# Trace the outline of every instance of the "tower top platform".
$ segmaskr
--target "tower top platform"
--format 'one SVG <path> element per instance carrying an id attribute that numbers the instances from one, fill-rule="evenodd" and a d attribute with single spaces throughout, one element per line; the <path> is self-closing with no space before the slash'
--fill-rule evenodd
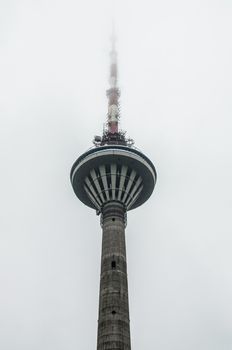
<path id="1" fill-rule="evenodd" d="M 124 204 L 126 210 L 131 210 L 141 205 L 149 198 L 153 191 L 157 177 L 155 168 L 152 162 L 140 151 L 132 147 L 113 144 L 102 146 L 90 149 L 79 157 L 74 164 L 71 170 L 71 182 L 75 193 L 82 202 L 91 208 L 95 209 L 100 212 L 105 203 L 112 201 L 118 201 Z"/>

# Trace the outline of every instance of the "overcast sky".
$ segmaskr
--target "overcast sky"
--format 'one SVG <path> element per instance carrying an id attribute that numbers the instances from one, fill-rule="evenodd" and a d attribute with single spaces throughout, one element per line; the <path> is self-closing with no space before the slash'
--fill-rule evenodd
<path id="1" fill-rule="evenodd" d="M 121 90 L 121 126 L 157 167 L 158 179 L 154 194 L 146 204 L 128 214 L 127 247 L 132 350 L 232 350 L 232 254 L 231 214 L 232 202 L 231 180 L 232 176 L 232 103 L 231 95 L 232 67 L 232 2 L 228 0 L 176 0 L 153 1 L 117 0 L 114 6 L 107 0 L 90 1 L 66 0 L 0 0 L 0 150 L 1 168 L 0 197 L 0 230 L 1 234 L 0 255 L 0 348 L 4 350 L 87 350 L 96 348 L 101 244 L 101 230 L 98 216 L 75 197 L 70 184 L 69 173 L 74 160 L 90 147 L 94 135 L 101 133 L 107 110 L 105 91 L 108 87 L 109 47 L 112 12 L 115 16 L 119 62 L 119 83 Z"/>

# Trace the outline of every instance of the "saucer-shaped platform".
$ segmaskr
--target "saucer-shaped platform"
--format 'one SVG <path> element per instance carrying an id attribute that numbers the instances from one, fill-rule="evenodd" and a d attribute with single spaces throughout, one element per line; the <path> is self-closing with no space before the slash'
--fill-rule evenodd
<path id="1" fill-rule="evenodd" d="M 131 210 L 141 205 L 149 198 L 153 191 L 157 177 L 155 168 L 151 161 L 141 152 L 131 147 L 115 145 L 106 145 L 108 146 L 96 147 L 86 152 L 77 159 L 71 170 L 71 182 L 75 193 L 80 200 L 85 204 L 90 207 L 100 211 L 104 204 L 110 201 L 119 201 L 125 205 L 126 210 Z"/>

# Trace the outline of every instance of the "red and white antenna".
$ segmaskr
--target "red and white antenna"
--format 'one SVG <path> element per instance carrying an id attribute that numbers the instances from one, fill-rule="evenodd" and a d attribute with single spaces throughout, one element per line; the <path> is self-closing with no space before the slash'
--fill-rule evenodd
<path id="1" fill-rule="evenodd" d="M 110 74 L 109 81 L 110 87 L 106 92 L 108 99 L 108 111 L 107 118 L 108 132 L 113 134 L 118 133 L 119 113 L 119 103 L 120 91 L 118 87 L 117 86 L 117 54 L 115 46 L 116 43 L 116 39 L 114 25 L 113 23 L 112 28 L 111 42 L 110 61 Z"/>

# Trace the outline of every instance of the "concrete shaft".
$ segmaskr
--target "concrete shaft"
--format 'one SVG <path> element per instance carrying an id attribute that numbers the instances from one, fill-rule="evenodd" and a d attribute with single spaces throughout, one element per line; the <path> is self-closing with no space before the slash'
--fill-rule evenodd
<path id="1" fill-rule="evenodd" d="M 102 212 L 102 226 L 103 230 L 101 268 L 100 293 L 99 310 L 98 331 L 97 350 L 131 350 L 130 339 L 129 312 L 127 274 L 126 253 L 125 236 L 126 214 L 123 204 L 111 201 L 104 205 Z"/>

